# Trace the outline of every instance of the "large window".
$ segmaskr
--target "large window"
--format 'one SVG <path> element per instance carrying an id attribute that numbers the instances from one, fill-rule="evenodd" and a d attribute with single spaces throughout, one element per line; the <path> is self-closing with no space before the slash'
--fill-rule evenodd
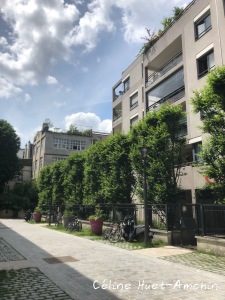
<path id="1" fill-rule="evenodd" d="M 175 102 L 181 98 L 183 94 L 181 96 L 180 93 L 181 90 L 184 86 L 184 75 L 183 68 L 182 68 L 172 75 L 166 79 L 155 88 L 149 91 L 147 95 L 148 104 L 148 108 L 152 105 L 160 101 L 162 101 L 168 99 L 173 96 L 175 100 L 171 100 L 171 102 Z M 177 98 L 176 95 L 180 95 Z"/>
<path id="2" fill-rule="evenodd" d="M 70 149 L 73 150 L 85 150 L 85 141 L 75 140 L 71 140 L 70 143 Z"/>
<path id="3" fill-rule="evenodd" d="M 128 91 L 130 87 L 130 78 L 127 78 L 124 82 L 124 91 L 122 92 L 126 93 L 126 91 Z"/>
<path id="4" fill-rule="evenodd" d="M 200 78 L 207 74 L 215 65 L 214 56 L 214 52 L 212 49 L 211 51 L 205 54 L 199 58 L 197 60 L 198 78 Z"/>
<path id="5" fill-rule="evenodd" d="M 130 108 L 131 110 L 136 107 L 138 106 L 138 92 L 137 92 L 131 96 L 130 99 Z"/>
<path id="6" fill-rule="evenodd" d="M 134 116 L 134 117 L 130 119 L 130 127 L 132 127 L 134 123 L 136 123 L 138 120 L 138 115 Z"/>
<path id="7" fill-rule="evenodd" d="M 201 150 L 202 142 L 198 142 L 193 144 L 192 145 L 193 161 L 196 162 L 200 162 L 201 159 L 200 159 L 199 155 Z"/>
<path id="8" fill-rule="evenodd" d="M 198 20 L 195 23 L 195 36 L 196 40 L 203 36 L 204 34 L 212 28 L 211 21 L 211 16 L 209 10 L 207 13 Z"/>
<path id="9" fill-rule="evenodd" d="M 86 142 L 84 141 L 77 140 L 73 140 L 58 138 L 54 138 L 53 141 L 53 148 L 73 150 L 85 150 L 85 148 Z"/>

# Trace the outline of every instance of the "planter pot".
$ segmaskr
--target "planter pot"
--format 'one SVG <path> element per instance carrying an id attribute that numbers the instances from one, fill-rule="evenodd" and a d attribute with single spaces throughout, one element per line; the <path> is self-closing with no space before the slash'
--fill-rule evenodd
<path id="1" fill-rule="evenodd" d="M 42 214 L 37 212 L 34 212 L 33 217 L 34 215 L 34 221 L 38 223 L 39 222 L 41 221 Z"/>
<path id="2" fill-rule="evenodd" d="M 102 235 L 103 220 L 101 219 L 97 220 L 91 219 L 88 221 L 90 222 L 91 230 L 94 234 L 98 235 Z"/>

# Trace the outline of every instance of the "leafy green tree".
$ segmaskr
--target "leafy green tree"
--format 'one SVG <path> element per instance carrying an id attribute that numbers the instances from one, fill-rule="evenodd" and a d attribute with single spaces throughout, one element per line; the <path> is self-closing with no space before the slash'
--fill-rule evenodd
<path id="1" fill-rule="evenodd" d="M 130 140 L 127 135 L 121 134 L 117 134 L 109 137 L 105 142 L 105 146 L 103 150 L 104 151 L 103 156 L 107 159 L 103 162 L 102 173 L 102 179 L 101 181 L 104 199 L 105 203 L 131 203 L 132 199 L 133 191 L 133 187 L 135 182 L 130 158 L 129 154 L 131 145 Z"/>
<path id="2" fill-rule="evenodd" d="M 37 206 L 38 200 L 38 191 L 37 187 L 36 180 L 31 180 L 24 182 L 25 183 L 15 185 L 14 189 L 12 190 L 12 194 L 19 196 L 24 198 L 24 204 L 22 207 L 26 209 L 27 208 L 31 208 L 32 210 Z"/>
<path id="3" fill-rule="evenodd" d="M 185 115 L 180 105 L 172 106 L 170 105 L 162 107 L 159 111 L 154 111 L 147 114 L 146 118 L 139 122 L 136 126 L 132 127 L 130 134 L 133 146 L 131 153 L 131 157 L 137 180 L 137 192 L 143 200 L 143 163 L 139 148 L 143 146 L 148 147 L 148 153 L 146 163 L 146 171 L 148 187 L 148 198 L 151 203 L 169 203 L 179 201 L 180 185 L 179 187 L 180 170 L 183 159 L 183 152 L 185 143 L 185 139 L 179 136 L 181 120 Z"/>
<path id="4" fill-rule="evenodd" d="M 84 186 L 83 181 L 84 175 L 84 171 L 85 153 L 83 152 L 75 152 L 68 157 L 65 163 L 65 170 L 63 186 L 64 188 L 64 196 L 66 204 L 82 204 L 83 198 L 83 194 Z"/>
<path id="5" fill-rule="evenodd" d="M 48 205 L 50 205 L 52 198 L 53 191 L 52 174 L 52 166 L 50 165 L 45 165 L 41 170 L 39 176 L 37 180 L 38 192 L 38 206 L 41 207 Z"/>
<path id="6" fill-rule="evenodd" d="M 20 148 L 20 139 L 13 128 L 7 121 L 0 119 L 0 174 L 0 192 L 2 192 L 5 184 L 8 181 L 13 178 L 16 173 L 20 170 L 22 166 L 18 157 L 17 154 Z"/>
<path id="7" fill-rule="evenodd" d="M 195 91 L 192 100 L 195 113 L 201 113 L 203 117 L 201 129 L 202 129 L 203 133 L 210 134 L 202 146 L 201 157 L 201 161 L 203 162 L 202 171 L 207 177 L 214 179 L 215 184 L 208 186 L 213 189 L 216 195 L 218 202 L 225 203 L 225 137 L 224 139 L 225 128 L 225 66 L 221 67 L 218 67 L 209 73 L 204 87 L 200 91 Z"/>
<path id="8" fill-rule="evenodd" d="M 55 205 L 61 205 L 64 201 L 65 196 L 64 183 L 64 178 L 66 174 L 66 162 L 64 161 L 56 161 L 51 167 L 51 173 L 52 179 L 51 177 L 52 193 L 52 204 Z"/>
<path id="9" fill-rule="evenodd" d="M 107 203 L 127 203 L 131 202 L 134 179 L 131 166 L 131 162 L 129 156 L 130 146 L 130 142 L 126 136 L 122 134 L 118 134 L 110 137 L 104 141 L 95 143 L 94 145 L 87 150 L 84 167 L 84 204 Z"/>

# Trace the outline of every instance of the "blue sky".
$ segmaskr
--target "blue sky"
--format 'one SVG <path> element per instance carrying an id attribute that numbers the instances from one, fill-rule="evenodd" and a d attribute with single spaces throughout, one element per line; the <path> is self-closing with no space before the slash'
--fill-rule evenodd
<path id="1" fill-rule="evenodd" d="M 121 74 L 135 59 L 144 41 L 142 37 L 146 36 L 146 28 L 156 32 L 161 28 L 162 18 L 171 16 L 174 6 L 182 7 L 188 4 L 189 0 L 82 0 L 0 0 L 0 118 L 8 121 L 15 129 L 21 140 L 21 148 L 30 140 L 32 142 L 35 134 L 40 128 L 45 119 L 50 119 L 55 128 L 68 129 L 69 125 L 73 124 L 80 128 L 89 128 L 102 131 L 111 131 L 112 123 L 112 86 L 121 78 Z"/>

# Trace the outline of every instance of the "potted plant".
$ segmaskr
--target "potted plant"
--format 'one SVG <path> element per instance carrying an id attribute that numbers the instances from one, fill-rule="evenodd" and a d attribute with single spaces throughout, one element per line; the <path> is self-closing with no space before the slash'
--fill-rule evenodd
<path id="1" fill-rule="evenodd" d="M 41 214 L 41 209 L 38 207 L 37 206 L 34 210 L 34 215 L 33 213 L 34 219 L 34 221 L 38 223 L 39 222 L 41 221 L 42 213 Z"/>
<path id="2" fill-rule="evenodd" d="M 102 234 L 103 220 L 105 216 L 103 210 L 101 210 L 99 205 L 96 205 L 95 209 L 95 213 L 96 214 L 89 216 L 89 220 L 92 232 L 97 235 L 101 235 Z"/>

